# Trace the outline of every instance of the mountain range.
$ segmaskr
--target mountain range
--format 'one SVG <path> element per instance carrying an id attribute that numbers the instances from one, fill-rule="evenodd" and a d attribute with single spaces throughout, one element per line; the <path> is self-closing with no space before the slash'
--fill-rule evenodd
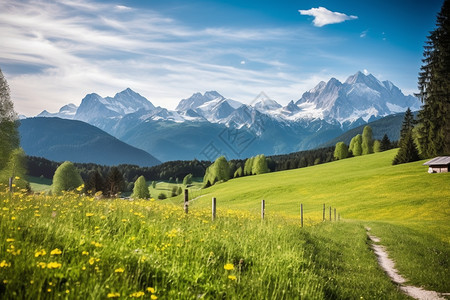
<path id="1" fill-rule="evenodd" d="M 419 102 L 417 98 L 405 95 L 390 81 L 380 81 L 370 74 L 366 75 L 358 71 L 343 83 L 333 77 L 327 82 L 321 82 L 314 88 L 306 92 L 296 101 L 291 101 L 285 107 L 262 93 L 251 104 L 244 104 L 238 101 L 226 98 L 215 91 L 194 94 L 190 97 L 181 100 L 174 111 L 155 106 L 144 97 L 128 88 L 112 97 L 102 97 L 94 93 L 86 95 L 78 108 L 74 103 L 63 106 L 58 113 L 41 112 L 37 117 L 55 117 L 83 121 L 101 129 L 122 141 L 150 153 L 162 161 L 184 159 L 216 159 L 205 154 L 208 147 L 230 158 L 242 158 L 261 153 L 271 155 L 311 149 L 327 142 L 348 130 L 385 116 L 404 111 L 409 107 L 413 110 L 419 109 Z"/>

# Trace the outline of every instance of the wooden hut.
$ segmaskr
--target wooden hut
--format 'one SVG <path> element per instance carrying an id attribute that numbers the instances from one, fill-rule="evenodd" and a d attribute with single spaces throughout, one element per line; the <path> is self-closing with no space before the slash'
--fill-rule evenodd
<path id="1" fill-rule="evenodd" d="M 423 165 L 427 165 L 429 166 L 428 173 L 440 173 L 449 172 L 450 164 L 450 156 L 441 156 L 433 159 L 423 164 Z"/>

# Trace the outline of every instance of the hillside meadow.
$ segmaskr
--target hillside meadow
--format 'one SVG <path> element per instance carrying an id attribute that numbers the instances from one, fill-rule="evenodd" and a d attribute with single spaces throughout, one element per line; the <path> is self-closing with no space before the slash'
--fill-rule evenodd
<path id="1" fill-rule="evenodd" d="M 428 174 L 421 162 L 396 166 L 389 165 L 395 154 L 395 150 L 312 167 L 236 179 L 202 190 L 195 186 L 190 191 L 189 215 L 183 212 L 181 196 L 162 201 L 154 200 L 99 199 L 82 195 L 75 191 L 57 197 L 42 194 L 8 193 L 5 186 L 0 187 L 0 298 L 37 299 L 106 299 L 110 298 L 195 299 L 407 299 L 378 266 L 366 235 L 366 227 L 371 227 L 396 262 L 399 270 L 413 284 L 443 292 L 449 292 L 449 190 L 450 174 Z M 341 222 L 322 222 L 322 203 L 329 207 L 337 208 Z M 217 220 L 211 221 L 211 197 L 217 197 Z M 306 226 L 301 228 L 299 222 L 300 202 L 304 205 Z M 266 199 L 266 217 L 263 222 L 259 216 L 261 199 Z M 46 182 L 39 182 L 37 186 L 45 190 Z M 161 189 L 170 190 L 169 186 L 161 185 Z"/>

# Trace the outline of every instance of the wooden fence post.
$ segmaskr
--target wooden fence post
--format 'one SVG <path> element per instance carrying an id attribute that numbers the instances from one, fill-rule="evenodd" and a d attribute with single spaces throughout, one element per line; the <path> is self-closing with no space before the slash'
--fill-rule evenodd
<path id="1" fill-rule="evenodd" d="M 188 212 L 188 189 L 185 189 L 184 192 L 184 210 L 187 215 Z"/>
<path id="2" fill-rule="evenodd" d="M 265 215 L 265 200 L 263 199 L 261 203 L 261 216 L 262 220 L 264 219 Z"/>
<path id="3" fill-rule="evenodd" d="M 301 204 L 301 227 L 303 227 L 303 204 Z"/>
<path id="4" fill-rule="evenodd" d="M 332 221 L 332 208 L 330 205 L 329 212 L 329 221 Z"/>
<path id="5" fill-rule="evenodd" d="M 325 212 L 326 208 L 325 207 L 325 202 L 323 205 L 323 221 L 325 221 Z"/>
<path id="6" fill-rule="evenodd" d="M 334 221 L 336 221 L 336 208 L 334 208 Z"/>
<path id="7" fill-rule="evenodd" d="M 12 185 L 13 181 L 13 177 L 10 177 L 9 180 L 9 190 L 12 194 L 13 190 L 13 186 Z"/>
<path id="8" fill-rule="evenodd" d="M 212 221 L 214 221 L 216 217 L 216 199 L 214 196 L 212 199 Z"/>

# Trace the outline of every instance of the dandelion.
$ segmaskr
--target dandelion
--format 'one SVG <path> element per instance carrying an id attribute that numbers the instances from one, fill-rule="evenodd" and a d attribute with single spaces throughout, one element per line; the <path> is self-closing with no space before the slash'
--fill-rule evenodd
<path id="1" fill-rule="evenodd" d="M 60 249 L 56 248 L 50 252 L 50 255 L 60 255 L 62 252 Z"/>
<path id="2" fill-rule="evenodd" d="M 89 260 L 89 264 L 92 265 L 95 263 L 95 258 L 91 257 Z"/>
<path id="3" fill-rule="evenodd" d="M 150 299 L 155 300 L 159 298 L 155 295 L 151 295 Z"/>
<path id="4" fill-rule="evenodd" d="M 237 278 L 235 275 L 230 275 L 229 274 L 228 279 L 235 281 Z"/>
<path id="5" fill-rule="evenodd" d="M 125 270 L 122 268 L 118 268 L 117 270 L 116 268 L 114 272 L 117 273 L 123 273 Z"/>
<path id="6" fill-rule="evenodd" d="M 136 292 L 135 292 L 131 294 L 130 293 L 130 297 L 132 297 L 139 298 L 144 296 L 145 294 L 144 292 L 140 291 Z"/>
<path id="7" fill-rule="evenodd" d="M 9 242 L 13 242 L 16 240 L 12 238 L 7 238 L 6 241 Z"/>
<path id="8" fill-rule="evenodd" d="M 94 216 L 94 213 L 86 213 L 86 217 L 89 217 Z"/>
<path id="9" fill-rule="evenodd" d="M 20 177 L 19 176 L 15 176 L 15 180 L 20 180 Z"/>
<path id="10" fill-rule="evenodd" d="M 51 262 L 47 264 L 47 268 L 50 269 L 57 269 L 61 267 L 63 265 L 57 262 Z"/>
<path id="11" fill-rule="evenodd" d="M 233 270 L 234 269 L 234 265 L 230 263 L 228 263 L 224 265 L 224 269 L 227 270 Z"/>
<path id="12" fill-rule="evenodd" d="M 116 298 L 120 297 L 120 293 L 108 293 L 107 296 L 107 298 Z"/>
<path id="13" fill-rule="evenodd" d="M 40 256 L 44 256 L 46 255 L 46 251 L 44 249 L 37 251 L 35 254 L 35 256 L 36 258 Z"/>
<path id="14" fill-rule="evenodd" d="M 11 263 L 7 263 L 4 259 L 1 263 L 0 261 L 0 268 L 6 268 L 11 266 Z"/>
<path id="15" fill-rule="evenodd" d="M 37 262 L 37 267 L 39 267 L 43 269 L 45 269 L 47 265 L 45 262 L 39 262 L 38 264 Z"/>
<path id="16" fill-rule="evenodd" d="M 149 287 L 148 286 L 147 291 L 153 294 L 155 293 L 155 289 L 153 287 Z"/>
<path id="17" fill-rule="evenodd" d="M 85 256 L 89 255 L 89 252 L 88 251 L 82 251 L 82 255 L 87 255 Z"/>

